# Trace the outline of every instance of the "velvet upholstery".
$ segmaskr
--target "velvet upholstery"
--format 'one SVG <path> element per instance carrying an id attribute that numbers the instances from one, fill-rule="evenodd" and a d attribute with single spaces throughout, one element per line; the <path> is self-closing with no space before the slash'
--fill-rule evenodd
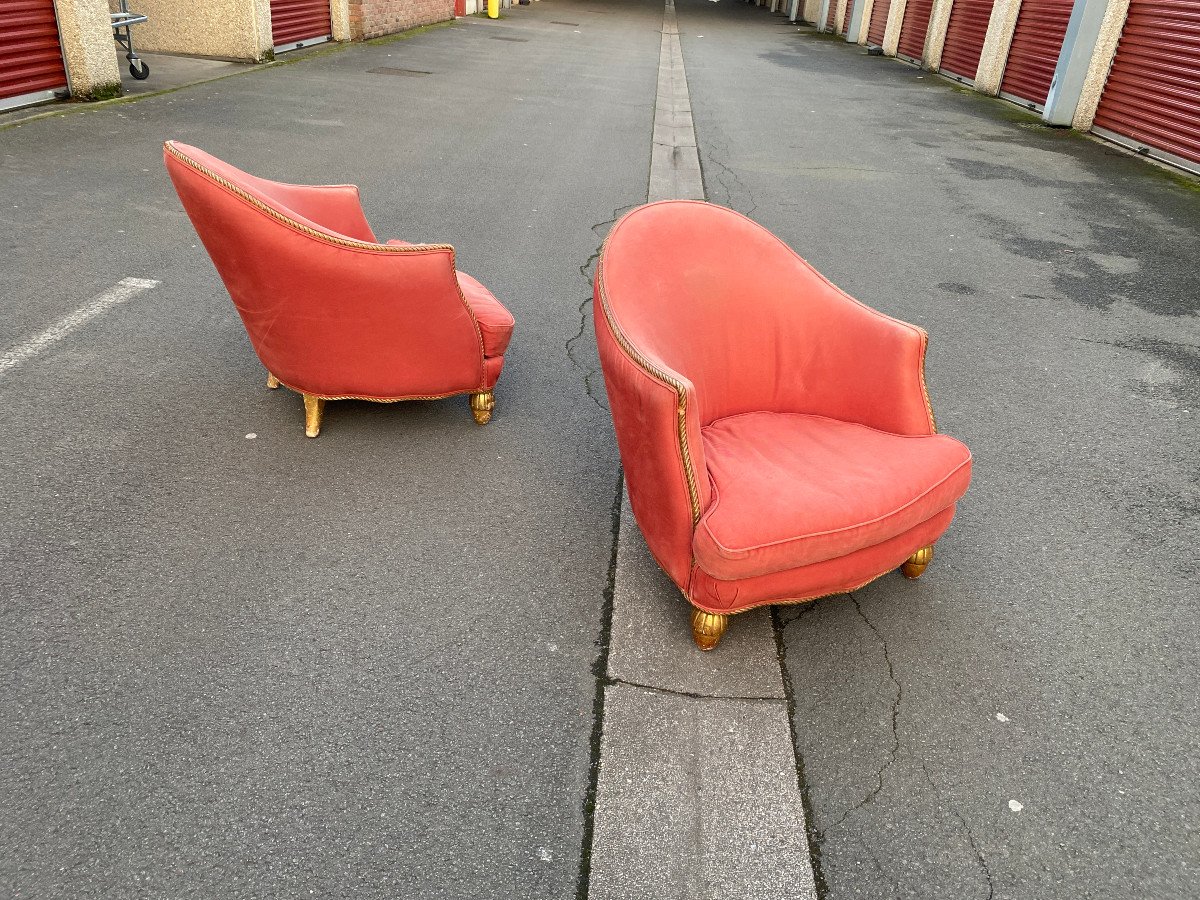
<path id="1" fill-rule="evenodd" d="M 499 377 L 513 325 L 512 315 L 476 280 L 456 271 L 453 247 L 438 244 L 378 243 L 365 218 L 355 186 L 310 186 L 283 184 L 249 175 L 196 148 L 171 141 L 163 149 L 166 166 L 181 201 L 224 282 L 261 361 L 284 385 L 314 397 L 392 400 L 435 397 L 490 391 Z"/>
<path id="2" fill-rule="evenodd" d="M 797 601 L 852 589 L 892 569 L 943 534 L 970 480 L 971 456 L 964 444 L 936 432 L 924 385 L 925 332 L 869 308 L 843 293 L 769 232 L 733 210 L 695 201 L 667 201 L 639 207 L 622 218 L 609 234 L 597 265 L 594 311 L 598 347 L 632 509 L 653 556 L 693 604 L 706 611 L 728 613 L 767 603 Z"/>

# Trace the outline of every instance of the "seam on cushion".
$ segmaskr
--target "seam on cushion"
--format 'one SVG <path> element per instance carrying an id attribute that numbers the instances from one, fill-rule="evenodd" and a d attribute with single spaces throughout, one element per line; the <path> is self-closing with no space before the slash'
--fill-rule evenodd
<path id="1" fill-rule="evenodd" d="M 715 504 L 700 522 L 700 527 L 704 528 L 722 556 L 730 561 L 740 561 L 756 551 L 784 545 L 856 530 L 885 520 L 912 506 L 947 482 L 964 467 L 970 465 L 973 460 L 968 449 L 968 458 L 958 465 L 939 481 L 913 499 L 887 513 L 882 514 L 873 519 L 836 529 L 812 533 L 751 546 L 743 549 L 735 550 L 725 547 L 713 534 L 708 522 Z M 947 507 L 935 511 L 934 515 L 942 511 Z"/>
<path id="2" fill-rule="evenodd" d="M 719 506 L 720 500 L 720 492 L 715 482 L 710 476 L 710 482 L 713 499 L 694 531 L 692 544 L 693 546 L 693 556 L 695 556 L 695 538 L 702 527 L 711 537 L 712 533 L 707 524 L 709 518 L 715 514 Z M 713 538 L 713 541 L 723 552 L 725 548 Z"/>
<path id="3" fill-rule="evenodd" d="M 857 585 L 847 588 L 814 595 L 795 598 L 783 598 L 758 601 L 745 607 L 741 607 L 735 610 L 729 607 L 722 610 L 716 610 L 701 605 L 692 600 L 690 593 L 685 593 L 685 599 L 692 605 L 707 612 L 729 615 L 734 615 L 764 606 L 781 605 L 791 605 L 808 602 L 827 597 L 845 594 L 858 590 L 886 575 L 896 571 L 900 564 L 887 569 Z M 714 581 L 730 583 L 744 579 L 720 579 L 703 569 Z M 934 515 L 939 515 L 954 506 L 953 504 Z M 691 577 L 695 576 L 694 570 Z"/>
<path id="4" fill-rule="evenodd" d="M 503 330 L 512 328 L 515 322 L 509 313 L 510 317 L 508 322 L 480 322 L 481 327 L 492 329 L 499 329 Z"/>
<path id="5" fill-rule="evenodd" d="M 862 423 L 841 419 L 837 419 L 819 414 L 788 412 L 778 412 L 766 410 L 754 410 L 720 418 L 701 428 L 702 433 L 708 431 L 722 422 L 747 417 L 762 415 L 800 417 L 811 419 L 818 419 L 865 429 L 883 435 L 895 438 L 924 440 L 936 436 L 949 437 L 953 440 L 958 440 L 951 436 L 934 434 L 921 435 L 901 434 L 882 430 Z"/>
<path id="6" fill-rule="evenodd" d="M 849 593 L 860 589 L 883 577 L 896 571 L 898 565 L 887 569 L 859 584 L 845 589 L 797 598 L 786 598 L 758 601 L 752 604 L 736 609 L 729 607 L 719 610 L 710 609 L 695 602 L 689 595 L 685 593 L 685 598 L 691 606 L 706 612 L 723 615 L 735 615 L 765 606 L 784 605 L 794 605 Z M 704 570 L 714 581 L 729 581 L 726 579 L 719 579 Z"/>
<path id="7" fill-rule="evenodd" d="M 482 282 L 465 272 L 455 269 L 455 274 L 465 276 L 473 280 L 504 313 L 508 316 L 508 323 L 491 324 L 480 321 L 480 327 L 499 328 L 512 328 L 515 324 L 515 318 L 512 313 Z M 470 305 L 470 301 L 466 302 Z"/>

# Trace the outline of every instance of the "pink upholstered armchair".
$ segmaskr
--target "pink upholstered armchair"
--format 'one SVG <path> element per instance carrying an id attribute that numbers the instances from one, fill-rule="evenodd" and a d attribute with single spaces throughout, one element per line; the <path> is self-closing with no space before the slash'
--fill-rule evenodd
<path id="1" fill-rule="evenodd" d="M 971 455 L 962 443 L 937 433 L 924 382 L 925 331 L 868 308 L 837 289 L 771 233 L 732 210 L 699 202 L 669 201 L 639 207 L 619 221 L 604 244 L 596 274 L 594 313 L 598 344 L 632 510 L 655 559 L 693 605 L 693 636 L 700 649 L 712 649 L 725 631 L 729 615 L 760 605 L 799 602 L 853 590 L 895 569 L 914 579 L 922 574 L 970 481 Z"/>
<path id="2" fill-rule="evenodd" d="M 358 399 L 387 402 L 468 394 L 475 421 L 483 425 L 491 418 L 496 387 L 514 324 L 511 314 L 480 282 L 456 270 L 454 248 L 444 244 L 378 243 L 364 216 L 354 185 L 309 186 L 278 183 L 249 175 L 195 148 L 172 141 L 165 144 L 165 164 L 183 204 L 234 301 L 258 356 L 268 370 L 267 387 L 286 386 L 303 395 L 308 437 L 318 436 L 326 399 Z"/>

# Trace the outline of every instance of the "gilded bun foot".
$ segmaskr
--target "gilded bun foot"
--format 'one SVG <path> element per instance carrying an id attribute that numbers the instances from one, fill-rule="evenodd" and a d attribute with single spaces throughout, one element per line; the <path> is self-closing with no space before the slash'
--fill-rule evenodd
<path id="1" fill-rule="evenodd" d="M 305 432 L 307 437 L 314 438 L 319 436 L 325 402 L 324 398 L 303 394 L 305 413 Z"/>
<path id="2" fill-rule="evenodd" d="M 932 545 L 916 551 L 901 567 L 901 572 L 906 578 L 915 579 L 920 577 L 933 559 L 934 549 Z"/>
<path id="3" fill-rule="evenodd" d="M 485 425 L 490 421 L 495 403 L 493 390 L 471 394 L 469 398 L 471 410 L 476 424 Z"/>
<path id="4" fill-rule="evenodd" d="M 279 388 L 281 383 L 272 373 L 268 372 L 266 384 L 268 388 L 273 390 Z"/>
<path id="5" fill-rule="evenodd" d="M 709 613 L 695 608 L 692 613 L 692 632 L 694 641 L 698 648 L 703 651 L 712 650 L 720 640 L 727 627 L 729 616 L 727 615 Z"/>

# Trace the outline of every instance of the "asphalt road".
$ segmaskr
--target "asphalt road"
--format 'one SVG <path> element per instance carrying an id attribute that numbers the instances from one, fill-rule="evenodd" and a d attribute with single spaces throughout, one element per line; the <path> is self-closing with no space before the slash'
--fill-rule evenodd
<path id="1" fill-rule="evenodd" d="M 162 282 L 0 376 L 0 760 L 0 894 L 18 897 L 574 897 L 579 889 L 604 592 L 609 585 L 618 467 L 590 332 L 588 265 L 610 221 L 645 198 L 663 6 L 650 0 L 548 0 L 507 14 L 142 99 L 0 129 L 0 350 L 20 344 L 129 276 Z M 916 584 L 888 576 L 865 590 L 779 613 L 819 890 L 824 898 L 1190 898 L 1200 893 L 1196 754 L 1197 432 L 1200 195 L 1143 162 L 903 65 L 788 26 L 782 18 L 742 3 L 678 0 L 679 23 L 708 198 L 752 214 L 853 295 L 930 330 L 929 384 L 940 427 L 973 447 L 976 480 L 930 571 Z M 240 323 L 161 170 L 161 142 L 189 141 L 257 174 L 283 180 L 358 183 L 379 236 L 455 243 L 460 263 L 513 308 L 518 324 L 491 425 L 476 429 L 463 399 L 394 405 L 330 403 L 320 439 L 304 439 L 299 398 L 267 390 Z M 374 74 L 380 66 L 430 74 Z"/>
<path id="2" fill-rule="evenodd" d="M 709 0 L 678 0 L 679 21 L 709 199 L 748 213 L 772 229 L 839 285 L 863 301 L 930 330 L 929 383 L 940 428 L 970 444 L 976 459 L 973 485 L 926 575 L 913 584 L 891 575 L 858 592 L 778 613 L 795 704 L 794 723 L 823 895 L 829 898 L 1193 898 L 1200 895 L 1200 761 L 1196 753 L 1200 490 L 1197 454 L 1200 414 L 1200 192 L 1105 144 L 1041 126 L 1039 119 L 896 61 L 872 57 L 842 41 L 798 31 L 764 10 Z"/>
<path id="3" fill-rule="evenodd" d="M 659 2 L 559 3 L 304 60 L 125 104 L 80 111 L 0 131 L 0 293 L 5 299 L 0 348 L 23 342 L 128 276 L 162 282 L 0 377 L 0 593 L 5 620 L 0 631 L 0 895 L 7 897 L 574 897 L 578 888 L 604 588 L 608 585 L 619 462 L 598 383 L 592 338 L 581 335 L 591 286 L 582 273 L 616 210 L 645 201 L 662 10 Z M 269 391 L 233 307 L 167 181 L 160 156 L 166 138 L 192 143 L 260 176 L 298 182 L 357 182 L 379 237 L 455 243 L 460 265 L 492 288 L 518 319 L 491 425 L 474 426 L 465 399 L 390 405 L 331 402 L 320 439 L 306 440 L 299 396 Z M 372 74 L 382 66 L 429 75 Z"/>

